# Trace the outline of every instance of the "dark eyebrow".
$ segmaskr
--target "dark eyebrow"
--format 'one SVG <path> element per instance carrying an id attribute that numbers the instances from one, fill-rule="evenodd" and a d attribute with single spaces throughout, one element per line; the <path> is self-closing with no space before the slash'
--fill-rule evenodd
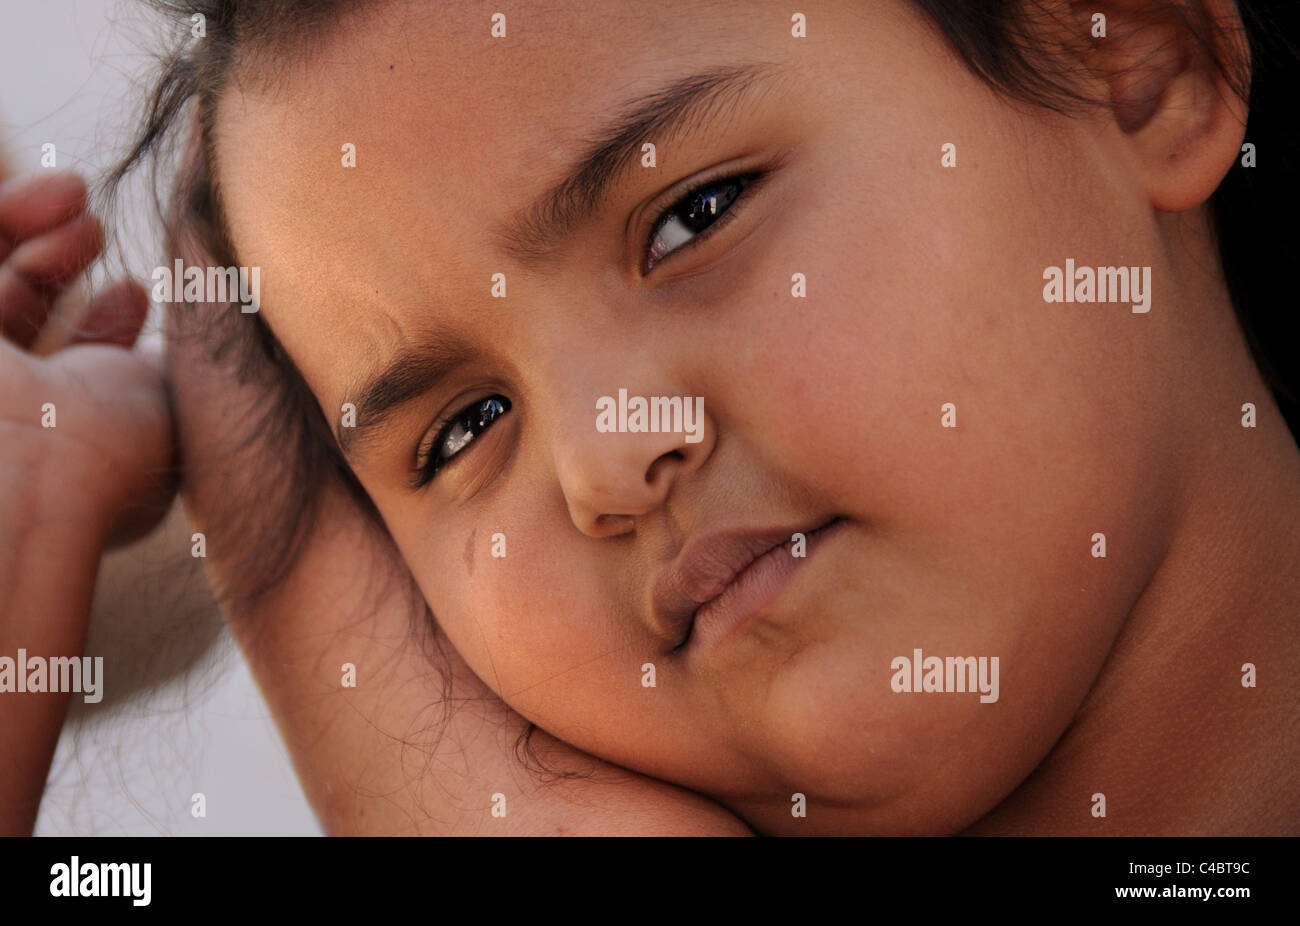
<path id="1" fill-rule="evenodd" d="M 775 64 L 756 63 L 716 68 L 679 79 L 658 90 L 637 97 L 589 137 L 559 181 L 495 233 L 504 252 L 529 265 L 547 259 L 611 191 L 621 173 L 640 156 L 640 144 L 652 140 L 660 150 L 664 142 L 710 120 L 730 105 L 732 113 L 748 91 L 762 87 L 766 79 L 780 72 Z M 404 350 L 378 373 L 363 379 L 363 385 L 349 393 L 359 396 L 350 400 L 356 407 L 356 426 L 344 428 L 341 416 L 335 433 L 345 456 L 354 461 L 364 454 L 367 439 L 399 406 L 426 393 L 471 354 L 467 344 L 443 332 L 432 332 L 417 345 Z"/>
<path id="2" fill-rule="evenodd" d="M 343 399 L 356 405 L 356 424 L 352 427 L 343 427 L 341 413 L 336 430 L 337 439 L 344 455 L 354 462 L 364 454 L 367 439 L 399 406 L 430 391 L 457 366 L 473 355 L 463 341 L 441 330 L 433 330 L 420 337 L 418 343 L 403 350 L 378 372 L 362 379 L 363 385 L 347 392 L 357 397 Z"/>
<path id="3" fill-rule="evenodd" d="M 610 193 L 621 173 L 641 155 L 641 143 L 654 142 L 658 159 L 666 141 L 705 123 L 728 105 L 734 110 L 748 90 L 760 87 L 765 79 L 780 72 L 775 64 L 755 63 L 746 65 L 716 68 L 679 79 L 660 89 L 633 99 L 582 144 L 579 154 L 561 174 L 562 179 L 497 230 L 496 238 L 503 252 L 525 264 L 535 264 L 549 258 Z"/>

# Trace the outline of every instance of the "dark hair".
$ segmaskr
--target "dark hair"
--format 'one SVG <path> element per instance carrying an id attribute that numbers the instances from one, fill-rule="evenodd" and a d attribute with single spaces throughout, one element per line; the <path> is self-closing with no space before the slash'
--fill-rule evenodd
<path id="1" fill-rule="evenodd" d="M 1234 165 L 1213 195 L 1212 216 L 1226 278 L 1237 316 L 1258 366 L 1278 402 L 1293 434 L 1300 433 L 1300 389 L 1289 364 L 1296 346 L 1291 297 L 1284 291 L 1280 275 L 1292 265 L 1292 236 L 1278 234 L 1296 220 L 1297 145 L 1290 104 L 1300 55 L 1293 42 L 1297 3 L 1241 0 L 1237 4 L 1251 56 L 1249 67 L 1225 53 L 1232 46 L 1225 25 L 1210 20 L 1197 2 L 1154 0 L 1147 8 L 1152 17 L 1178 17 L 1205 66 L 1217 69 L 1250 105 L 1246 137 L 1259 151 L 1258 167 Z M 364 4 L 357 0 L 151 0 L 170 20 L 180 39 L 164 58 L 138 135 L 125 157 L 105 179 L 101 192 L 109 211 L 122 180 L 138 164 L 153 157 L 153 189 L 158 197 L 158 166 L 177 141 L 188 146 L 168 204 L 156 203 L 164 218 L 169 252 L 196 247 L 204 264 L 238 265 L 222 214 L 220 192 L 211 173 L 214 113 L 219 95 L 237 69 L 241 80 L 275 80 L 284 64 L 320 47 L 337 27 Z M 253 446 L 263 434 L 277 434 L 278 453 L 258 464 L 279 470 L 259 483 L 261 495 L 232 494 L 227 503 L 236 531 L 263 542 L 249 544 L 238 570 L 240 585 L 215 590 L 235 615 L 279 583 L 289 571 L 317 515 L 318 486 L 334 480 L 378 521 L 374 506 L 341 456 L 326 420 L 302 376 L 259 315 L 244 315 L 225 306 L 189 307 L 169 314 L 167 338 L 199 337 L 211 359 L 228 365 L 241 383 L 255 383 L 269 397 L 258 420 L 247 423 L 246 446 Z M 1036 31 L 1047 8 L 1035 0 L 912 0 L 971 70 L 1008 99 L 1063 112 L 1102 104 L 1079 93 L 1061 57 L 1042 47 Z M 205 17 L 206 38 L 190 41 L 190 24 L 196 13 Z M 268 536 L 267 524 L 285 525 L 287 536 Z M 531 725 L 516 751 L 528 752 Z M 436 625 L 426 606 L 424 618 L 436 637 Z M 176 131 L 192 117 L 190 135 Z"/>

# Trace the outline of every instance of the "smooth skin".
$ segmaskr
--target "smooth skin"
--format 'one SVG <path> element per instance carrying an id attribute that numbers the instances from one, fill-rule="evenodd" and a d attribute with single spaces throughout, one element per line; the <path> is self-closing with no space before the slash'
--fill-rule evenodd
<path id="1" fill-rule="evenodd" d="M 1297 648 L 1284 631 L 1300 592 L 1293 569 L 1300 457 L 1238 333 L 1208 230 L 1206 201 L 1238 156 L 1246 111 L 1221 80 L 1186 56 L 1173 22 L 1136 34 L 1122 27 L 1130 4 L 1109 4 L 1112 38 L 1084 50 L 1111 109 L 1066 119 L 997 99 L 902 4 L 826 8 L 802 45 L 791 39 L 785 9 L 719 4 L 516 14 L 509 43 L 485 39 L 486 8 L 387 5 L 272 86 L 234 83 L 217 110 L 217 173 L 240 262 L 264 268 L 264 314 L 333 422 L 367 375 L 438 326 L 467 345 L 452 377 L 391 415 L 354 465 L 441 627 L 474 673 L 521 715 L 590 755 L 710 796 L 763 832 L 952 832 L 957 831 L 1249 832 L 1294 827 L 1298 813 L 1284 771 L 1297 752 L 1289 678 Z M 781 77 L 686 137 L 659 139 L 657 168 L 629 170 L 617 192 L 547 259 L 523 261 L 498 246 L 495 229 L 545 189 L 597 117 L 686 73 L 757 60 L 781 64 Z M 723 527 L 815 526 L 833 513 L 848 524 L 754 623 L 720 644 L 676 652 L 649 615 L 649 582 L 689 538 Z M 720 165 L 772 171 L 726 229 L 641 276 L 642 231 L 675 186 Z M 898 696 L 889 688 L 891 658 L 919 647 L 936 654 L 1000 656 L 1002 698 Z M 1065 262 L 1152 266 L 1152 309 L 1043 303 L 1041 270 Z M 632 394 L 705 396 L 706 439 L 596 432 L 593 402 L 623 386 Z M 409 486 L 413 462 L 443 416 L 497 392 L 514 406 L 423 490 Z M 1061 40 L 1087 34 L 1088 14 L 1061 6 Z M 1249 660 L 1276 684 L 1244 690 L 1240 667 Z M 1219 780 L 1231 770 L 1230 802 L 1188 783 Z M 1100 821 L 1089 811 L 1099 790 L 1122 809 Z M 419 697 L 383 727 L 411 730 Z M 939 146 L 955 140 L 960 167 L 940 168 Z M 1240 428 L 1244 401 L 1260 408 L 1260 428 Z M 939 427 L 941 404 L 958 405 L 958 429 Z M 509 277 L 508 299 L 488 298 L 495 272 Z M 810 280 L 805 302 L 790 298 L 793 271 Z M 340 167 L 341 142 L 357 145 L 358 167 Z M 789 813 L 795 791 L 814 809 L 802 820 Z M 496 532 L 509 539 L 505 560 L 488 555 Z M 1109 537 L 1106 559 L 1090 555 L 1095 531 Z M 640 686 L 643 663 L 656 663 L 657 687 Z"/>
<path id="2" fill-rule="evenodd" d="M 218 172 L 240 261 L 263 267 L 263 312 L 333 421 L 363 375 L 436 322 L 472 343 L 476 354 L 444 386 L 401 409 L 355 469 L 386 519 L 392 543 L 333 491 L 293 577 L 234 627 L 289 745 L 309 799 L 334 832 L 726 832 L 1275 833 L 1296 831 L 1295 642 L 1300 456 L 1240 337 L 1208 234 L 1205 202 L 1237 157 L 1245 108 L 1165 42 L 1112 41 L 1089 51 L 1100 74 L 1154 50 L 1146 83 L 1098 78 L 1115 106 L 1089 117 L 1052 117 L 996 98 L 901 4 L 822 10 L 796 53 L 784 9 L 687 4 L 514 15 L 511 45 L 485 54 L 486 7 L 437 11 L 397 2 L 358 20 L 273 92 L 242 81 L 218 109 Z M 536 195 L 593 116 L 699 67 L 757 59 L 787 64 L 781 79 L 725 123 L 661 145 L 658 172 L 635 174 L 555 261 L 531 267 L 493 250 L 490 228 Z M 688 537 L 721 527 L 814 524 L 830 512 L 848 523 L 758 619 L 719 645 L 675 653 L 648 617 L 647 583 Z M 217 379 L 194 345 L 170 352 L 192 520 L 209 534 L 209 568 L 220 583 L 228 517 L 215 460 L 259 399 Z M 637 221 L 676 183 L 739 158 L 780 166 L 724 230 L 639 277 Z M 1040 271 L 1069 257 L 1081 264 L 1150 264 L 1156 285 L 1149 316 L 1116 305 L 1044 305 Z M 941 655 L 999 655 L 1001 700 L 893 694 L 888 662 L 916 647 Z M 623 387 L 636 394 L 705 396 L 707 439 L 594 432 L 594 399 Z M 410 462 L 438 416 L 496 391 L 515 406 L 424 490 L 409 487 Z M 456 693 L 482 695 L 440 723 L 441 686 L 404 585 L 404 563 L 450 641 Z M 518 767 L 510 748 L 523 716 L 541 725 L 547 758 L 596 776 L 540 786 Z M 509 299 L 487 299 L 487 280 L 498 270 L 510 277 Z M 358 144 L 358 168 L 339 173 L 340 141 Z M 959 168 L 938 167 L 942 142 L 958 145 Z M 958 429 L 939 427 L 940 404 L 958 405 Z M 792 301 L 788 279 L 806 273 L 810 297 Z M 342 662 L 359 666 L 357 689 L 339 687 Z M 1240 665 L 1255 662 L 1261 687 L 1241 688 Z M 505 821 L 489 815 L 495 791 L 513 802 Z M 1258 429 L 1239 427 L 1244 401 L 1259 407 Z M 508 536 L 506 559 L 488 556 L 492 532 Z M 789 815 L 794 791 L 808 795 L 808 817 Z M 1107 559 L 1089 555 L 1096 530 L 1109 538 Z M 658 665 L 657 687 L 639 686 L 645 661 Z M 1096 791 L 1109 795 L 1106 819 L 1089 813 Z"/>

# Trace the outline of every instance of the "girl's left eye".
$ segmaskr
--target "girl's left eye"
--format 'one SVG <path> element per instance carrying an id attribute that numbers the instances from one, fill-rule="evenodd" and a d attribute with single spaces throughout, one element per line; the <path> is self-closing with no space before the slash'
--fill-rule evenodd
<path id="1" fill-rule="evenodd" d="M 466 447 L 512 407 L 510 399 L 503 395 L 497 394 L 476 402 L 462 409 L 438 431 L 427 450 L 419 451 L 413 481 L 413 488 L 422 488 L 432 482 L 441 469 L 464 451 Z"/>
<path id="2" fill-rule="evenodd" d="M 724 216 L 746 188 L 758 177 L 758 173 L 748 173 L 710 181 L 690 191 L 660 215 L 653 227 L 648 240 L 645 270 L 647 272 L 671 254 L 693 241 L 707 236 L 723 224 Z"/>

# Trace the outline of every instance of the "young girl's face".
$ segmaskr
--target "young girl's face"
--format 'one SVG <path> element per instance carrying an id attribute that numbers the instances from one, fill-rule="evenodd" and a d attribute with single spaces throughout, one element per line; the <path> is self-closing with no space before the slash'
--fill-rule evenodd
<path id="1" fill-rule="evenodd" d="M 381 3 L 327 37 L 319 54 L 268 88 L 235 81 L 219 107 L 216 172 L 240 262 L 262 267 L 262 312 L 335 424 L 353 402 L 357 427 L 340 429 L 351 460 L 448 636 L 481 678 L 515 709 L 558 737 L 605 759 L 703 791 L 770 828 L 953 830 L 983 814 L 1034 768 L 1078 708 L 1157 558 L 1169 527 L 1168 474 L 1182 447 L 1170 420 L 1172 365 L 1155 220 L 1112 122 L 1032 113 L 996 98 L 905 3 L 817 4 L 796 38 L 788 4 L 693 2 L 512 6 L 501 38 L 491 36 L 493 6 Z M 1043 271 L 1070 258 L 1080 265 L 1152 266 L 1152 312 L 1135 315 L 1127 304 L 1046 304 Z M 924 657 L 999 657 L 998 695 L 895 692 L 894 659 Z M 626 396 L 703 398 L 695 433 L 601 431 L 598 400 Z M 691 623 L 690 610 L 744 561 L 801 531 L 807 556 L 778 548 Z M 606 161 L 565 185 L 574 161 L 621 129 L 630 129 Z M 444 424 L 469 408 L 475 420 L 440 437 L 432 455 L 449 459 L 425 486 L 412 484 Z M 796 791 L 819 813 L 805 822 L 789 814 Z M 530 209 L 557 189 L 574 195 L 557 209 Z M 1107 535 L 1108 557 L 1093 557 L 1095 532 Z"/>

